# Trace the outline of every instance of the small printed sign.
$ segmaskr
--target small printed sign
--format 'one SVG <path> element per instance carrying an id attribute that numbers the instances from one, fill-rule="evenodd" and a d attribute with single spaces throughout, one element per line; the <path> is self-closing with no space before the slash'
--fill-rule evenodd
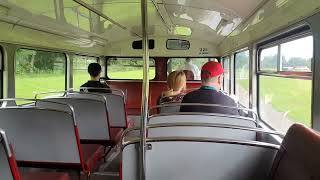
<path id="1" fill-rule="evenodd" d="M 199 48 L 199 55 L 208 55 L 209 54 L 208 49 L 209 48 Z"/>

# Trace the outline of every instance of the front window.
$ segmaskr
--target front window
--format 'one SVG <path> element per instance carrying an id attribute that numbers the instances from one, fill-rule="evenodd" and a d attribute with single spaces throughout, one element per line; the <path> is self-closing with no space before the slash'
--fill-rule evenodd
<path id="1" fill-rule="evenodd" d="M 122 58 L 116 57 L 118 58 L 111 58 L 107 60 L 107 77 L 110 79 L 116 79 L 135 80 L 142 80 L 143 78 L 143 59 L 141 58 Z M 155 60 L 151 58 L 150 57 L 149 66 L 149 79 L 154 79 L 156 74 L 155 71 Z"/>
<path id="2" fill-rule="evenodd" d="M 174 71 L 181 70 L 185 71 L 188 80 L 201 80 L 201 69 L 204 64 L 210 61 L 217 61 L 217 59 L 213 58 L 170 58 L 167 63 L 167 75 Z"/>

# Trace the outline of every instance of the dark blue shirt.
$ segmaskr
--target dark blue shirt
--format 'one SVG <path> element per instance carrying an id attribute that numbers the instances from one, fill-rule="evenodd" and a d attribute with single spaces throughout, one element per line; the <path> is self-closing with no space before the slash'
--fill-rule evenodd
<path id="1" fill-rule="evenodd" d="M 220 91 L 217 91 L 214 87 L 206 86 L 202 86 L 200 89 L 196 90 L 185 95 L 182 101 L 182 103 L 191 103 L 212 104 L 218 104 L 224 106 L 238 107 L 237 106 L 237 105 L 233 99 L 227 95 Z M 235 115 L 239 115 L 239 111 L 237 109 L 233 109 L 220 107 L 215 107 L 193 106 L 181 106 L 180 111 L 183 112 L 194 112 L 215 113 L 228 114 Z"/>

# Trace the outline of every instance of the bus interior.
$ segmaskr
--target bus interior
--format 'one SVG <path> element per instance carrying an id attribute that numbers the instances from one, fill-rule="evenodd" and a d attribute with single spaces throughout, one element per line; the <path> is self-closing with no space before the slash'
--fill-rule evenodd
<path id="1" fill-rule="evenodd" d="M 320 50 L 320 0 L 0 0 L 0 180 L 7 180 L 194 180 L 320 180 L 320 109 Z M 208 62 L 220 63 L 224 70 L 221 90 L 216 90 L 233 99 L 237 106 L 231 107 L 219 104 L 174 102 L 170 103 L 159 103 L 159 99 L 168 88 L 168 75 L 177 71 L 183 71 L 186 77 L 186 94 L 203 87 L 201 68 Z M 102 69 L 99 83 L 109 85 L 101 89 L 80 86 L 90 80 L 87 67 L 92 63 L 98 63 Z M 238 115 L 198 112 L 182 112 L 181 107 L 232 109 L 242 113 Z M 190 62 L 195 71 L 183 69 Z"/>

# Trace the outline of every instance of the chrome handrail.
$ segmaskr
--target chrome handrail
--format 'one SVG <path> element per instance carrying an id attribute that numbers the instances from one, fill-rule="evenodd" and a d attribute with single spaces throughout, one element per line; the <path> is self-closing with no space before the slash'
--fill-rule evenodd
<path id="1" fill-rule="evenodd" d="M 256 125 L 257 123 L 253 118 L 242 116 L 231 115 L 227 114 L 213 113 L 209 113 L 193 112 L 170 112 L 168 113 L 164 113 L 156 114 L 149 116 L 149 117 L 148 121 L 153 120 L 154 117 L 164 116 L 181 115 L 193 115 L 210 116 L 227 117 L 241 119 L 251 121 L 253 121 Z"/>
<path id="2" fill-rule="evenodd" d="M 74 125 L 77 125 L 75 118 L 76 116 L 75 117 L 74 107 L 72 105 L 65 103 L 51 101 L 47 99 L 38 99 L 22 98 L 9 98 L 7 99 L 0 99 L 0 102 L 17 101 L 33 101 L 35 104 L 35 106 L 29 107 L 27 108 L 32 108 L 47 109 L 56 111 L 60 112 L 69 113 L 71 112 L 72 118 L 73 116 Z M 49 108 L 40 108 L 36 106 L 36 102 L 46 102 L 58 104 L 62 105 L 66 105 L 70 110 L 70 112 L 66 111 L 60 110 Z M 3 108 L 25 108 L 27 107 L 15 106 L 6 107 L 1 106 L 0 109 Z"/>
<path id="3" fill-rule="evenodd" d="M 286 135 L 275 131 L 267 130 L 260 128 L 252 128 L 243 126 L 226 124 L 216 123 L 202 123 L 194 122 L 196 123 L 190 122 L 183 122 L 181 123 L 166 123 L 152 124 L 147 126 L 147 129 L 151 128 L 155 128 L 174 127 L 214 127 L 226 129 L 234 129 L 248 131 L 252 131 L 258 133 L 270 134 L 279 136 L 282 138 Z M 128 133 L 132 131 L 140 130 L 140 127 L 136 127 L 132 128 L 129 128 L 122 132 L 121 141 L 123 141 L 123 140 Z"/>
<path id="4" fill-rule="evenodd" d="M 274 144 L 256 141 L 244 140 L 237 140 L 221 138 L 213 138 L 193 137 L 177 137 L 171 136 L 173 137 L 158 137 L 148 138 L 147 137 L 146 142 L 153 142 L 172 141 L 179 141 L 198 142 L 218 143 L 225 144 L 233 144 L 250 146 L 268 148 L 278 150 L 280 149 L 280 145 L 276 145 Z M 121 148 L 122 149 L 128 145 L 136 143 L 137 143 L 141 140 L 138 138 L 134 138 L 122 143 Z"/>
<path id="5" fill-rule="evenodd" d="M 120 96 L 122 96 L 124 98 L 124 102 L 126 102 L 127 97 L 127 93 L 124 92 L 124 91 L 120 89 L 110 88 L 103 88 L 87 87 L 80 87 L 80 90 L 91 90 L 89 89 L 94 90 L 109 90 L 111 91 L 111 95 L 112 94 L 117 95 L 119 95 L 119 94 L 116 94 L 112 93 L 113 90 L 114 91 L 119 92 L 120 94 Z M 94 92 L 89 92 L 92 93 Z"/>
<path id="6" fill-rule="evenodd" d="M 35 96 L 34 99 L 39 99 L 37 97 L 39 96 L 37 95 L 51 94 L 65 93 L 60 97 L 66 96 L 65 95 L 69 92 L 74 90 L 72 89 L 68 89 L 70 90 L 60 91 L 55 91 L 41 92 L 34 93 Z"/>
<path id="7" fill-rule="evenodd" d="M 257 113 L 254 110 L 246 108 L 238 107 L 228 106 L 217 104 L 213 104 L 195 103 L 168 103 L 170 104 L 166 104 L 158 105 L 154 106 L 149 109 L 149 118 L 152 110 L 164 107 L 168 107 L 185 106 L 196 106 L 211 107 L 215 107 L 226 108 L 238 110 L 247 111 L 249 115 L 249 112 L 253 114 L 255 116 L 253 116 L 257 123 L 258 126 L 259 124 L 259 117 Z M 241 117 L 246 117 L 244 116 L 238 115 Z M 230 115 L 226 114 L 224 115 L 228 116 Z M 205 114 L 204 112 L 203 114 Z"/>
<path id="8" fill-rule="evenodd" d="M 67 98 L 69 97 L 65 97 L 69 94 L 75 93 L 82 94 L 88 94 L 102 97 L 104 101 L 107 111 L 108 109 L 107 105 L 107 101 L 106 97 L 101 94 L 92 92 L 88 92 L 76 91 L 72 90 L 74 89 L 71 89 L 63 91 L 58 91 L 44 92 L 36 93 L 35 95 L 35 99 L 37 99 L 37 96 L 40 95 L 45 94 L 49 94 L 64 93 L 62 96 L 58 96 L 54 98 L 60 97 L 58 98 Z M 47 99 L 51 99 L 49 98 L 44 98 Z M 80 99 L 82 98 L 77 98 Z M 53 98 L 52 96 L 51 98 Z M 85 99 L 84 97 L 83 99 Z"/>
<path id="9" fill-rule="evenodd" d="M 13 156 L 12 155 L 11 148 L 10 150 L 10 145 L 5 132 L 3 129 L 0 129 L 1 139 L 0 141 L 2 141 L 5 147 L 5 149 L 9 157 Z"/>

